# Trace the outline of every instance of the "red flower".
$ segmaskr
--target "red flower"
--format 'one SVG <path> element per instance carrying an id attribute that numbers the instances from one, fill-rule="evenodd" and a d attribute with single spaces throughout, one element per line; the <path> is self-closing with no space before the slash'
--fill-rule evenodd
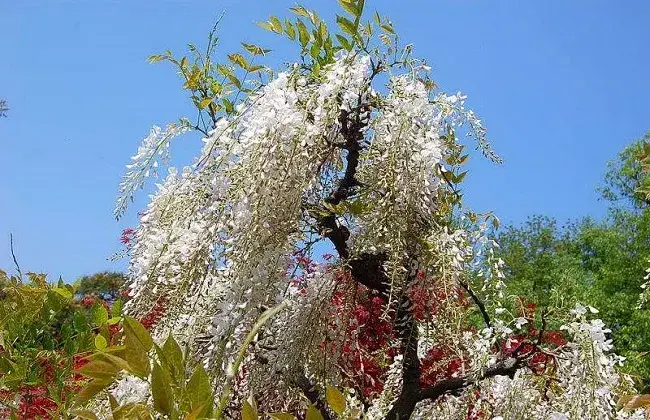
<path id="1" fill-rule="evenodd" d="M 135 232 L 134 230 L 130 228 L 125 228 L 127 229 L 124 229 L 121 235 L 120 240 L 124 245 L 128 245 L 133 241 Z"/>
<path id="2" fill-rule="evenodd" d="M 23 386 L 20 390 L 21 397 L 19 403 L 19 418 L 24 420 L 41 419 L 51 419 L 53 414 L 58 408 L 57 404 L 47 396 L 47 391 L 44 385 L 38 386 Z"/>
<path id="3" fill-rule="evenodd" d="M 146 315 L 138 321 L 148 330 L 152 330 L 162 318 L 165 314 L 167 306 L 167 302 L 166 297 L 159 297 L 154 306 Z"/>
<path id="4" fill-rule="evenodd" d="M 81 304 L 87 308 L 88 308 L 92 307 L 95 302 L 95 298 L 91 296 L 86 296 L 81 300 Z"/>

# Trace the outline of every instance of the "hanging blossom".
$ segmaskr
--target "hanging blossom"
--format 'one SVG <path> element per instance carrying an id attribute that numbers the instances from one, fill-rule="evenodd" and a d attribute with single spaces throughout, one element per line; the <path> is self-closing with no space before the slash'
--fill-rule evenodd
<path id="1" fill-rule="evenodd" d="M 456 94 L 450 95 L 443 93 L 438 94 L 434 100 L 447 116 L 452 125 L 457 128 L 467 128 L 467 132 L 470 137 L 473 137 L 477 144 L 477 148 L 482 152 L 484 156 L 497 163 L 501 163 L 502 159 L 494 152 L 487 139 L 487 131 L 482 122 L 473 110 L 466 108 L 465 104 L 467 96 L 458 91 Z"/>
<path id="2" fill-rule="evenodd" d="M 238 115 L 231 120 L 221 119 L 204 143 L 199 170 L 184 170 L 181 175 L 173 171 L 153 198 L 143 215 L 131 251 L 131 300 L 127 308 L 134 315 L 146 313 L 162 294 L 169 297 L 168 313 L 159 330 L 170 328 L 188 337 L 211 337 L 206 344 L 192 343 L 195 350 L 200 347 L 205 362 L 220 360 L 220 371 L 226 373 L 231 354 L 237 349 L 237 344 L 263 308 L 283 299 L 287 282 L 284 271 L 287 259 L 301 235 L 304 201 L 315 201 L 323 192 L 319 170 L 327 158 L 337 158 L 332 146 L 337 140 L 337 120 L 343 108 L 352 106 L 367 92 L 368 57 L 341 57 L 324 71 L 326 82 L 315 84 L 297 71 L 281 73 L 258 93 L 248 99 Z M 189 311 L 192 327 L 188 329 Z M 341 74 L 351 75 L 342 79 Z"/>
<path id="3" fill-rule="evenodd" d="M 131 157 L 131 163 L 127 165 L 127 172 L 124 176 L 119 188 L 119 193 L 114 212 L 115 217 L 119 218 L 127 208 L 129 200 L 132 200 L 137 189 L 142 188 L 147 178 L 151 176 L 157 177 L 159 165 L 168 163 L 169 159 L 169 145 L 171 140 L 189 130 L 188 124 L 173 124 L 168 125 L 164 130 L 158 126 L 154 126 L 147 137 L 143 141 L 139 147 L 136 154 Z"/>

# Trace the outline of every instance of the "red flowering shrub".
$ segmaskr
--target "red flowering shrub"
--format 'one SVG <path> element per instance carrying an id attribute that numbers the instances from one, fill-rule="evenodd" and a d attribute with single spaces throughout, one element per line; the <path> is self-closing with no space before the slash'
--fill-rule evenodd
<path id="1" fill-rule="evenodd" d="M 70 407 L 75 395 L 88 380 L 75 371 L 89 362 L 83 357 L 95 348 L 96 336 L 101 335 L 107 343 L 114 341 L 119 333 L 117 322 L 121 309 L 121 304 L 111 306 L 97 296 L 86 296 L 76 299 L 74 288 L 61 282 L 55 285 L 49 284 L 43 275 L 29 274 L 30 282 L 23 282 L 20 278 L 10 277 L 0 270 L 0 286 L 4 298 L 0 300 L 0 332 L 4 340 L 0 350 L 0 392 L 0 418 L 37 419 L 60 418 Z"/>
<path id="2" fill-rule="evenodd" d="M 356 389 L 366 401 L 371 400 L 382 392 L 387 371 L 398 352 L 397 338 L 394 326 L 394 311 L 386 305 L 385 299 L 353 281 L 347 271 L 341 269 L 336 276 L 338 287 L 332 298 L 333 312 L 330 328 L 335 331 L 345 327 L 345 338 L 341 349 L 331 348 L 325 343 L 323 348 L 328 348 L 332 354 L 340 354 L 339 367 L 346 380 L 344 385 Z M 538 305 L 520 298 L 519 315 L 527 321 L 519 332 L 500 344 L 494 351 L 507 355 L 525 356 L 530 369 L 539 374 L 552 367 L 555 361 L 552 356 L 540 350 L 540 344 L 553 348 L 567 344 L 563 332 L 545 330 L 540 334 L 535 317 Z M 462 375 L 469 363 L 450 345 L 439 344 L 427 351 L 420 361 L 420 381 L 422 386 L 432 386 L 441 381 Z M 412 312 L 418 321 L 427 321 L 441 310 L 440 303 L 448 299 L 447 292 L 432 285 L 422 273 L 418 273 L 418 278 L 410 290 Z M 471 304 L 467 293 L 459 286 L 454 292 L 457 305 L 467 307 Z M 468 412 L 468 419 L 482 419 L 482 411 L 472 405 Z M 477 329 L 469 323 L 466 328 L 470 331 Z M 355 295 L 353 301 L 346 300 L 345 296 Z M 349 287 L 355 288 L 355 293 L 349 293 Z"/>

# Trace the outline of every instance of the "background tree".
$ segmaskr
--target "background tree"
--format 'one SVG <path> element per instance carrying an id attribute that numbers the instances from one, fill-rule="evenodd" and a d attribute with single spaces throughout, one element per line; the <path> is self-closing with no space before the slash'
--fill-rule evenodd
<path id="1" fill-rule="evenodd" d="M 0 99 L 0 117 L 6 117 L 7 115 L 8 110 L 9 110 L 6 100 L 2 99 Z"/>
<path id="2" fill-rule="evenodd" d="M 78 279 L 77 293 L 83 296 L 98 296 L 105 300 L 112 301 L 117 299 L 126 284 L 127 276 L 120 272 L 113 272 L 105 271 L 82 277 Z"/>
<path id="3" fill-rule="evenodd" d="M 600 188 L 603 197 L 611 202 L 622 201 L 629 205 L 639 208 L 647 207 L 650 203 L 650 201 L 644 191 L 650 187 L 650 177 L 647 172 L 643 170 L 643 163 L 644 159 L 648 154 L 650 146 L 650 132 L 648 132 L 640 139 L 635 141 L 620 152 L 618 158 L 608 163 L 604 186 Z"/>
<path id="4" fill-rule="evenodd" d="M 637 309 L 650 254 L 650 210 L 640 189 L 646 176 L 642 171 L 640 159 L 648 141 L 647 136 L 625 148 L 618 158 L 608 165 L 603 193 L 612 205 L 605 220 L 599 222 L 588 218 L 559 227 L 556 221 L 548 217 L 534 216 L 521 226 L 509 226 L 500 233 L 498 239 L 501 246 L 500 256 L 505 260 L 508 285 L 511 292 L 547 306 L 559 297 L 579 300 L 599 309 L 601 318 L 612 328 L 612 338 L 618 352 L 628 358 L 625 367 L 646 390 L 650 390 L 650 310 L 646 307 Z"/>

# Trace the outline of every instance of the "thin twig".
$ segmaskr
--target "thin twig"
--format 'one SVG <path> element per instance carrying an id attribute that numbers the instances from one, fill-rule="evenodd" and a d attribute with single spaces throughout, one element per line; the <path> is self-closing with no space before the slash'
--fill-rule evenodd
<path id="1" fill-rule="evenodd" d="M 468 284 L 460 280 L 459 282 L 461 286 L 470 296 L 476 305 L 479 309 L 481 313 L 487 328 L 491 328 L 491 321 L 488 313 L 484 304 L 480 299 L 473 291 Z"/>
<path id="2" fill-rule="evenodd" d="M 22 280 L 23 276 L 18 262 L 14 251 L 13 239 L 13 235 L 14 234 L 10 233 L 10 249 L 13 260 L 14 263 L 17 271 Z"/>

